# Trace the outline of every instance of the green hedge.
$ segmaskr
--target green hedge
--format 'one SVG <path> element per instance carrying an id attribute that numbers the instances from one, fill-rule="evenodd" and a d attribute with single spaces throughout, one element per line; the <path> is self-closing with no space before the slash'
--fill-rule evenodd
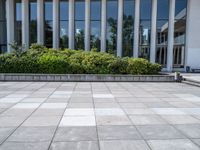
<path id="1" fill-rule="evenodd" d="M 35 44 L 30 47 L 30 49 L 24 52 L 14 51 L 13 53 L 5 54 L 0 55 L 0 73 L 33 73 L 66 74 L 66 73 L 73 74 L 131 74 L 135 75 L 142 74 L 158 74 L 162 67 L 158 64 L 150 64 L 147 60 L 140 58 L 134 59 L 136 58 L 127 58 L 129 57 L 122 58 L 116 57 L 110 54 L 97 52 L 90 52 L 70 50 L 59 50 L 49 49 L 43 46 Z"/>

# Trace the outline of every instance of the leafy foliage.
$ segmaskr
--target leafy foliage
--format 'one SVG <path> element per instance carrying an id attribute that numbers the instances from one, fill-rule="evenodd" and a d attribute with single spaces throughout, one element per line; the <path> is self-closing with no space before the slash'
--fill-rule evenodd
<path id="1" fill-rule="evenodd" d="M 95 50 L 90 52 L 86 52 L 81 50 L 76 51 L 74 50 L 67 50 L 69 49 L 61 50 L 49 49 L 43 46 L 37 44 L 33 44 L 27 51 L 21 53 L 21 50 L 19 53 L 15 51 L 11 53 L 7 54 L 0 55 L 0 73 L 39 73 L 60 74 L 64 74 L 68 73 L 77 74 L 131 74 L 135 75 L 140 74 L 158 74 L 162 67 L 158 64 L 150 64 L 147 60 L 140 58 L 134 59 L 136 58 L 127 58 L 129 57 L 122 58 L 116 57 L 113 55 L 107 53 L 95 52 Z"/>

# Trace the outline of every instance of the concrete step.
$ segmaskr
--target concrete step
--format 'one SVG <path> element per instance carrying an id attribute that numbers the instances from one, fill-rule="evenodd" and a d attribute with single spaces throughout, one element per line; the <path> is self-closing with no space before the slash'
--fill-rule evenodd
<path id="1" fill-rule="evenodd" d="M 200 87 L 200 82 L 195 80 L 184 78 L 182 82 L 183 83 L 184 83 L 195 86 Z"/>

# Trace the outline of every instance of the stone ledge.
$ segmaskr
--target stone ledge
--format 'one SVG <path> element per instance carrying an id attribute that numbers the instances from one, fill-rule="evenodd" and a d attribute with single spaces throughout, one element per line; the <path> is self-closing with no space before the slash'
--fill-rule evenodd
<path id="1" fill-rule="evenodd" d="M 174 77 L 175 76 L 169 75 L 116 75 L 92 74 L 10 74 L 4 73 L 6 74 L 0 74 L 0 81 L 16 81 L 39 82 L 49 82 L 47 81 L 54 82 L 175 82 Z"/>

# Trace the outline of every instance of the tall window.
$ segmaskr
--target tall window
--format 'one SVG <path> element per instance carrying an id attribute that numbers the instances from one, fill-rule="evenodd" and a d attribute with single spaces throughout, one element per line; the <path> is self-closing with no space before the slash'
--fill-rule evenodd
<path id="1" fill-rule="evenodd" d="M 76 50 L 83 49 L 84 49 L 84 42 L 85 28 L 84 30 L 85 24 L 85 0 L 75 0 L 75 48 Z"/>
<path id="2" fill-rule="evenodd" d="M 157 36 L 156 41 L 157 47 L 156 58 L 156 62 L 161 64 L 165 67 L 166 66 L 167 58 L 167 53 L 168 35 L 168 30 L 169 12 L 169 0 L 161 0 L 163 1 L 158 1 L 157 8 Z"/>
<path id="3" fill-rule="evenodd" d="M 129 57 L 133 56 L 133 45 L 134 29 L 134 16 L 135 4 L 135 0 L 124 0 L 123 17 L 123 56 L 131 56 Z"/>
<path id="4" fill-rule="evenodd" d="M 15 42 L 17 42 L 17 44 L 21 45 L 22 43 L 22 9 L 21 0 L 15 0 L 15 23 L 14 21 L 15 25 L 15 33 L 14 31 L 15 35 Z"/>
<path id="5" fill-rule="evenodd" d="M 0 54 L 6 52 L 6 47 L 7 49 L 6 45 L 7 41 L 6 39 L 7 37 L 6 30 L 7 32 L 6 27 L 6 9 L 5 11 L 6 6 L 6 2 L 5 0 L 1 0 L 0 3 L 0 34 L 1 32 L 0 37 Z"/>
<path id="6" fill-rule="evenodd" d="M 68 21 L 69 11 L 68 0 L 60 0 L 60 47 L 63 48 L 68 48 Z"/>
<path id="7" fill-rule="evenodd" d="M 100 51 L 100 44 L 101 28 L 101 1 L 99 0 L 91 0 L 91 49 L 97 49 L 97 51 Z"/>
<path id="8" fill-rule="evenodd" d="M 118 1 L 116 0 L 107 0 L 107 42 L 106 40 L 107 46 L 106 44 L 107 52 L 113 54 L 117 55 L 116 54 L 117 44 L 117 27 L 118 11 Z"/>
<path id="9" fill-rule="evenodd" d="M 150 44 L 151 28 L 151 12 L 152 4 L 151 0 L 141 0 L 140 3 L 141 3 L 140 6 L 140 23 L 139 40 L 139 57 L 147 59 L 149 59 L 150 55 Z"/>
<path id="10" fill-rule="evenodd" d="M 45 31 L 44 29 L 45 33 L 45 46 L 48 46 L 46 47 L 52 48 L 53 38 L 53 13 L 52 0 L 45 0 L 44 6 L 45 12 L 44 10 L 45 14 Z"/>
<path id="11" fill-rule="evenodd" d="M 187 9 L 186 11 L 187 5 L 187 0 L 176 0 L 175 7 L 175 16 L 174 33 L 174 60 L 173 58 L 174 63 L 174 67 L 184 67 L 185 49 L 185 44 L 186 26 L 186 21 Z"/>
<path id="12" fill-rule="evenodd" d="M 38 42 L 37 41 L 37 1 L 35 0 L 29 0 L 29 16 L 30 14 L 29 19 L 29 32 L 30 32 L 29 36 L 30 40 L 30 44 Z"/>

